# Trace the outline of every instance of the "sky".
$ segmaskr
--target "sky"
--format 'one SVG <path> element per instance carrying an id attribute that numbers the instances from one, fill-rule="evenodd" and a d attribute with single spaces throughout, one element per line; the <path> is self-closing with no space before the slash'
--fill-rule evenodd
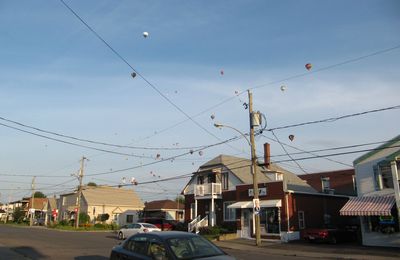
<path id="1" fill-rule="evenodd" d="M 354 151 L 371 149 L 400 134 L 399 108 L 349 117 L 338 120 L 268 131 L 268 129 L 360 113 L 399 105 L 400 59 L 400 2 L 395 0 L 316 1 L 312 0 L 292 1 L 236 0 L 206 1 L 76 1 L 0 1 L 0 201 L 5 203 L 31 195 L 33 175 L 36 189 L 51 197 L 71 191 L 79 185 L 76 175 L 80 167 L 80 159 L 85 156 L 83 181 L 106 185 L 128 184 L 133 176 L 139 184 L 132 187 L 144 201 L 176 198 L 189 180 L 188 176 L 209 160 L 221 154 L 250 158 L 250 147 L 242 137 L 228 143 L 224 141 L 241 135 L 230 128 L 217 129 L 212 124 L 219 123 L 233 127 L 243 133 L 249 133 L 249 115 L 243 103 L 248 103 L 248 89 L 253 94 L 253 109 L 265 115 L 267 129 L 255 137 L 257 154 L 262 162 L 264 142 L 271 143 L 272 161 L 297 175 L 351 168 L 354 160 L 364 153 Z M 314 153 L 320 155 L 351 152 L 344 155 L 321 158 L 302 159 L 315 156 L 306 153 L 292 155 L 293 160 L 285 153 L 330 149 L 361 144 L 365 146 Z M 313 64 L 311 71 L 304 68 L 307 63 Z M 166 181 L 161 180 L 178 176 L 182 177 Z M 79 20 L 66 5 L 78 15 Z M 294 135 L 292 142 L 288 135 Z"/>

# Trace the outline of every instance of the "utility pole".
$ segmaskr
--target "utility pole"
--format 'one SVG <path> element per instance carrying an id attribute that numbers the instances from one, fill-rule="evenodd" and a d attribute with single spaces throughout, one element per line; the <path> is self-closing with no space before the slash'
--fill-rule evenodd
<path id="1" fill-rule="evenodd" d="M 79 226 L 79 218 L 81 202 L 82 184 L 84 172 L 84 162 L 87 158 L 83 156 L 80 162 L 81 162 L 80 169 L 78 177 L 79 181 L 78 191 L 77 200 L 77 207 L 75 221 L 76 219 L 75 226 L 77 229 Z"/>
<path id="2" fill-rule="evenodd" d="M 253 176 L 253 188 L 254 200 L 259 200 L 258 180 L 257 176 L 256 167 L 257 162 L 255 145 L 254 134 L 254 118 L 255 120 L 253 113 L 253 102 L 251 90 L 249 88 L 248 92 L 249 102 L 249 106 L 250 128 L 250 132 L 251 154 L 251 173 Z M 254 217 L 255 228 L 256 244 L 257 246 L 261 246 L 260 224 L 260 217 L 258 212 L 255 212 Z"/>
<path id="3" fill-rule="evenodd" d="M 30 210 L 30 226 L 33 226 L 34 217 L 35 213 L 34 201 L 35 195 L 34 197 L 35 193 L 35 177 L 36 179 L 35 175 L 32 180 L 31 188 L 32 190 L 31 207 L 29 210 Z"/>

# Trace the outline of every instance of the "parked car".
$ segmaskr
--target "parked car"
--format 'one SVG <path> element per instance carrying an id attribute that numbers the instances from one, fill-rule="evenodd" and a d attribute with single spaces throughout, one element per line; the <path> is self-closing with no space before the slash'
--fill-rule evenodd
<path id="1" fill-rule="evenodd" d="M 118 239 L 122 240 L 132 235 L 139 233 L 144 233 L 156 231 L 161 231 L 160 229 L 153 225 L 148 223 L 133 223 L 135 224 L 131 224 L 121 227 L 121 228 L 118 232 Z"/>
<path id="2" fill-rule="evenodd" d="M 201 236 L 191 233 L 176 231 L 167 231 L 163 232 L 158 232 L 144 233 L 133 235 L 123 243 L 113 248 L 110 256 L 110 260 L 125 259 L 150 259 L 165 260 L 188 259 L 226 260 L 236 259 L 228 255 L 211 242 Z"/>
<path id="3" fill-rule="evenodd" d="M 145 218 L 139 219 L 139 222 L 145 223 L 149 223 L 154 225 L 161 229 L 162 231 L 166 231 L 175 230 L 175 228 L 178 222 L 173 220 L 169 220 L 161 218 L 158 218 L 149 217 Z"/>
<path id="4" fill-rule="evenodd" d="M 353 229 L 341 228 L 336 228 L 330 227 L 332 228 L 311 228 L 304 230 L 303 237 L 304 239 L 309 241 L 310 242 L 328 242 L 334 244 L 338 243 L 339 242 L 345 242 L 356 241 L 357 237 L 357 230 Z"/>

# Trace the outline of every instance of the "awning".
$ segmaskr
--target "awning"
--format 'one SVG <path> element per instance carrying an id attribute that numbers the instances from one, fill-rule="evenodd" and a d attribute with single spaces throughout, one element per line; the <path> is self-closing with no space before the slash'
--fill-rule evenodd
<path id="1" fill-rule="evenodd" d="M 347 216 L 391 216 L 391 210 L 395 202 L 394 196 L 366 196 L 362 197 L 352 198 L 344 205 L 340 211 L 340 215 Z"/>
<path id="2" fill-rule="evenodd" d="M 281 207 L 281 200 L 260 200 L 260 207 L 264 208 L 271 207 Z M 241 201 L 232 204 L 227 207 L 229 208 L 253 208 L 253 201 Z"/>

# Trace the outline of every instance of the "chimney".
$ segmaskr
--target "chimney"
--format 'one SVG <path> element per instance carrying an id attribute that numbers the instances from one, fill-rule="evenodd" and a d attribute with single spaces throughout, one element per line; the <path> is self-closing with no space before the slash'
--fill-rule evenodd
<path id="1" fill-rule="evenodd" d="M 267 167 L 269 167 L 270 163 L 270 144 L 268 143 L 264 143 L 264 165 Z"/>

